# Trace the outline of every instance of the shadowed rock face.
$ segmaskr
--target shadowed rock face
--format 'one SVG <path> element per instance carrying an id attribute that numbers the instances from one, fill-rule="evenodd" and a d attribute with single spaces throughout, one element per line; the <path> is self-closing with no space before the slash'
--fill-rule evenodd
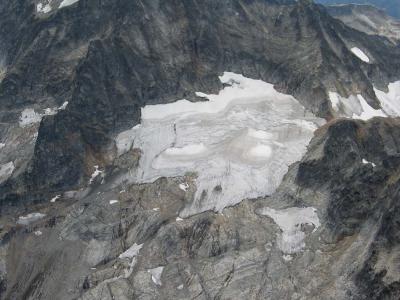
<path id="1" fill-rule="evenodd" d="M 17 198 L 29 191 L 29 198 L 37 199 L 36 192 L 50 189 L 69 188 L 82 185 L 90 173 L 89 168 L 92 164 L 108 165 L 112 136 L 116 133 L 137 124 L 140 118 L 140 108 L 146 104 L 164 103 L 183 98 L 194 99 L 194 91 L 216 92 L 221 88 L 217 76 L 228 70 L 274 83 L 277 89 L 294 95 L 310 110 L 323 117 L 330 118 L 330 106 L 326 90 L 336 90 L 344 95 L 361 92 L 373 106 L 377 106 L 372 84 L 381 87 L 398 78 L 399 50 L 381 38 L 368 36 L 347 27 L 327 14 L 324 9 L 305 1 L 171 1 L 104 1 L 100 4 L 95 1 L 83 0 L 62 9 L 54 9 L 47 14 L 35 13 L 34 5 L 15 0 L 1 7 L 3 30 L 0 35 L 4 50 L 6 73 L 0 87 L 2 130 L 6 131 L 17 120 L 22 107 L 33 107 L 40 109 L 69 102 L 65 112 L 46 117 L 42 121 L 30 168 L 21 172 L 23 176 L 9 181 L 4 187 L 3 202 Z M 349 49 L 355 45 L 367 50 L 373 60 L 373 64 L 366 64 L 354 57 Z M 73 157 L 74 163 L 68 163 Z"/>

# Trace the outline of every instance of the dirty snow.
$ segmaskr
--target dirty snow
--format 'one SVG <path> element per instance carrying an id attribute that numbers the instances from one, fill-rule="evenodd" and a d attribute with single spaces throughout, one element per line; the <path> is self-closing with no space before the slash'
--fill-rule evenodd
<path id="1" fill-rule="evenodd" d="M 278 238 L 278 246 L 281 251 L 286 254 L 292 254 L 301 251 L 305 246 L 304 240 L 306 236 L 305 232 L 302 231 L 301 224 L 312 224 L 315 226 L 314 231 L 321 225 L 315 208 L 311 207 L 303 208 L 292 207 L 281 210 L 277 210 L 269 208 L 264 208 L 259 211 L 261 214 L 272 218 L 282 231 Z"/>
<path id="2" fill-rule="evenodd" d="M 47 215 L 40 213 L 31 213 L 25 216 L 20 216 L 17 222 L 17 224 L 24 225 L 28 225 L 33 222 L 37 221 L 45 217 Z"/>
<path id="3" fill-rule="evenodd" d="M 309 112 L 291 96 L 277 92 L 272 85 L 259 80 L 250 79 L 238 74 L 226 72 L 220 78 L 222 83 L 229 84 L 217 95 L 200 95 L 210 100 L 194 103 L 184 100 L 168 104 L 147 106 L 142 109 L 141 125 L 120 134 L 116 140 L 120 154 L 132 147 L 140 148 L 143 154 L 140 160 L 138 169 L 121 179 L 139 183 L 152 182 L 161 177 L 172 177 L 183 176 L 188 172 L 197 172 L 195 199 L 181 213 L 182 217 L 213 209 L 220 212 L 226 206 L 237 204 L 244 199 L 268 195 L 274 192 L 288 170 L 288 166 L 302 157 L 315 129 L 325 122 Z M 221 186 L 221 190 L 217 192 L 213 189 L 217 186 Z"/>
<path id="4" fill-rule="evenodd" d="M 161 279 L 161 277 L 164 267 L 156 267 L 158 268 L 150 269 L 147 271 L 151 274 L 151 278 L 154 283 L 159 286 L 163 285 L 162 284 Z"/>
<path id="5" fill-rule="evenodd" d="M 361 60 L 367 63 L 371 62 L 370 61 L 369 57 L 360 49 L 358 47 L 355 47 L 351 48 L 351 50 L 353 53 L 355 55 Z"/>
<path id="6" fill-rule="evenodd" d="M 61 8 L 69 6 L 79 1 L 80 0 L 63 0 L 60 5 L 59 8 Z"/>

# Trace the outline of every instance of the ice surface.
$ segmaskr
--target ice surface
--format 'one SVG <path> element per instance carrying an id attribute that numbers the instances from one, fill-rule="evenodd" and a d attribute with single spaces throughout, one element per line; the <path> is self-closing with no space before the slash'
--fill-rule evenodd
<path id="1" fill-rule="evenodd" d="M 158 268 L 150 269 L 148 271 L 151 275 L 152 280 L 155 284 L 160 286 L 162 285 L 161 278 L 161 277 L 164 267 L 156 267 Z"/>
<path id="2" fill-rule="evenodd" d="M 7 179 L 11 176 L 15 168 L 13 162 L 8 162 L 8 163 L 1 165 L 0 166 L 0 182 L 2 182 Z"/>
<path id="3" fill-rule="evenodd" d="M 80 0 L 63 0 L 60 5 L 59 8 L 61 8 L 69 6 L 79 1 Z"/>
<path id="4" fill-rule="evenodd" d="M 45 217 L 47 215 L 40 213 L 31 213 L 25 216 L 20 216 L 17 222 L 17 224 L 24 225 L 28 225 L 31 223 L 41 219 Z"/>
<path id="5" fill-rule="evenodd" d="M 367 63 L 371 62 L 370 61 L 369 57 L 360 49 L 358 47 L 355 47 L 351 48 L 351 50 L 358 58 Z"/>
<path id="6" fill-rule="evenodd" d="M 268 216 L 273 219 L 275 223 L 279 226 L 282 232 L 278 238 L 278 246 L 284 254 L 292 254 L 301 251 L 305 246 L 304 240 L 306 236 L 305 232 L 302 229 L 302 225 L 307 224 L 315 226 L 314 231 L 321 225 L 315 208 L 311 207 L 303 208 L 292 207 L 281 210 L 277 210 L 269 208 L 265 208 L 260 211 L 261 214 Z"/>
<path id="7" fill-rule="evenodd" d="M 212 209 L 220 211 L 227 206 L 236 204 L 244 199 L 268 195 L 274 192 L 288 170 L 288 166 L 302 157 L 315 129 L 325 122 L 310 113 L 291 96 L 277 92 L 271 84 L 226 72 L 220 78 L 223 83 L 230 84 L 217 95 L 200 94 L 210 100 L 194 103 L 184 100 L 169 104 L 147 106 L 143 108 L 141 125 L 120 134 L 116 139 L 119 155 L 133 147 L 141 149 L 143 154 L 140 159 L 139 166 L 135 172 L 126 175 L 128 180 L 139 183 L 152 182 L 161 177 L 173 177 L 182 176 L 189 172 L 197 172 L 196 185 L 197 189 L 193 201 L 179 215 L 183 217 Z"/>

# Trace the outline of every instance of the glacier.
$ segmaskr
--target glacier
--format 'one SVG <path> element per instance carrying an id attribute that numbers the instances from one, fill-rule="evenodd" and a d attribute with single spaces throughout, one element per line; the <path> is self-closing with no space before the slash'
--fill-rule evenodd
<path id="1" fill-rule="evenodd" d="M 126 174 L 124 180 L 139 183 L 152 182 L 161 177 L 172 177 L 183 176 L 188 173 L 196 173 L 196 190 L 193 202 L 187 204 L 180 216 L 184 218 L 208 210 L 220 211 L 226 207 L 234 205 L 247 198 L 254 198 L 269 195 L 275 191 L 291 164 L 301 159 L 315 130 L 325 122 L 308 111 L 292 96 L 280 93 L 274 89 L 273 85 L 259 80 L 251 79 L 235 73 L 225 72 L 219 79 L 227 86 L 216 95 L 197 94 L 209 101 L 193 102 L 182 100 L 167 104 L 145 106 L 142 110 L 141 124 L 119 134 L 116 140 L 119 156 L 132 148 L 139 148 L 142 152 L 138 168 Z"/>

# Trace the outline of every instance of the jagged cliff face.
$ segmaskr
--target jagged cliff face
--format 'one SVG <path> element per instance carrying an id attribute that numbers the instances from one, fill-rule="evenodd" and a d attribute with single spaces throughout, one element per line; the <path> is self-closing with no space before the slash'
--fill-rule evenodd
<path id="1" fill-rule="evenodd" d="M 399 105 L 400 51 L 392 39 L 359 31 L 330 16 L 324 8 L 307 1 L 238 0 L 210 1 L 180 0 L 175 1 L 91 0 L 67 1 L 12 1 L 0 4 L 0 298 L 5 299 L 393 299 L 399 298 L 398 246 L 399 146 L 400 140 Z M 338 120 L 342 116 L 365 119 L 381 116 L 370 121 Z"/>

